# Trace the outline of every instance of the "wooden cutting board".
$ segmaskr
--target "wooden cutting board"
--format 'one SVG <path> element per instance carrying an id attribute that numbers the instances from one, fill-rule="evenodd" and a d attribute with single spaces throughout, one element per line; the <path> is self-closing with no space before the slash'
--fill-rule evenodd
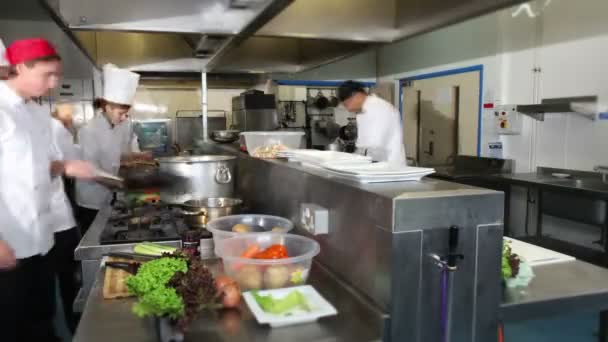
<path id="1" fill-rule="evenodd" d="M 123 270 L 109 267 L 105 267 L 105 273 L 103 289 L 103 295 L 104 299 L 113 299 L 130 297 L 131 296 L 128 292 L 125 281 L 131 274 Z M 122 258 L 112 257 L 107 257 L 105 262 L 133 262 L 133 260 L 126 259 Z"/>

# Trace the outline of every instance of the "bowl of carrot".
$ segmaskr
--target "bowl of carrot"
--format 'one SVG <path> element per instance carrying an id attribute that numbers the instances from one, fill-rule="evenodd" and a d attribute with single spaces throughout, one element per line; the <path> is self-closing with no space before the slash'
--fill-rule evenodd
<path id="1" fill-rule="evenodd" d="M 308 278 L 313 258 L 320 252 L 320 246 L 315 240 L 302 236 L 290 234 L 261 233 L 259 234 L 245 234 L 236 236 L 218 241 L 215 246 L 215 252 L 222 259 L 225 273 L 232 278 L 236 280 L 243 290 L 270 289 L 289 287 L 305 284 Z"/>

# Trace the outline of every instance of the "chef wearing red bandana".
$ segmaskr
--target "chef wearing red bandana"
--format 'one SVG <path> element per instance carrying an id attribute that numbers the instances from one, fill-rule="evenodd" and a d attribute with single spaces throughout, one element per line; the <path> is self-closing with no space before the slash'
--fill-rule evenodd
<path id="1" fill-rule="evenodd" d="M 95 173 L 90 164 L 80 161 L 64 161 L 53 138 L 49 112 L 31 99 L 48 94 L 50 90 L 57 86 L 62 72 L 61 59 L 53 46 L 45 39 L 27 39 L 13 42 L 1 53 L 9 66 L 8 79 L 0 82 L 0 322 L 1 340 L 6 342 L 37 341 L 57 341 L 52 322 L 54 314 L 54 279 L 48 253 L 54 245 L 51 206 L 52 180 L 60 174 L 80 178 L 91 178 Z"/>

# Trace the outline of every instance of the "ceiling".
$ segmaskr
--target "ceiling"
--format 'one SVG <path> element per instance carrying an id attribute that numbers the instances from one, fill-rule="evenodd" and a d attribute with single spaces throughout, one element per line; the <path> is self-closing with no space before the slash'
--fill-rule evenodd
<path id="1" fill-rule="evenodd" d="M 229 72 L 242 73 L 297 72 L 346 57 L 372 47 L 412 36 L 524 1 L 520 0 L 255 0 L 33 0 L 21 0 L 20 2 L 4 1 L 0 5 L 0 17 L 31 19 L 42 17 L 43 10 L 30 10 L 31 2 L 43 2 L 57 22 L 70 32 L 79 45 L 100 65 L 110 62 L 132 70 L 148 72 Z"/>

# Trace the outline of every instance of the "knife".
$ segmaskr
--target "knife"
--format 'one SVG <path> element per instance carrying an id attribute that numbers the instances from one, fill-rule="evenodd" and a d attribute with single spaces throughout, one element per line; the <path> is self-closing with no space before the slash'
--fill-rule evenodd
<path id="1" fill-rule="evenodd" d="M 138 261 L 144 261 L 142 262 L 153 260 L 159 258 L 159 256 L 153 256 L 141 254 L 126 252 L 111 252 L 106 254 L 105 255 L 105 256 L 121 258 Z"/>

